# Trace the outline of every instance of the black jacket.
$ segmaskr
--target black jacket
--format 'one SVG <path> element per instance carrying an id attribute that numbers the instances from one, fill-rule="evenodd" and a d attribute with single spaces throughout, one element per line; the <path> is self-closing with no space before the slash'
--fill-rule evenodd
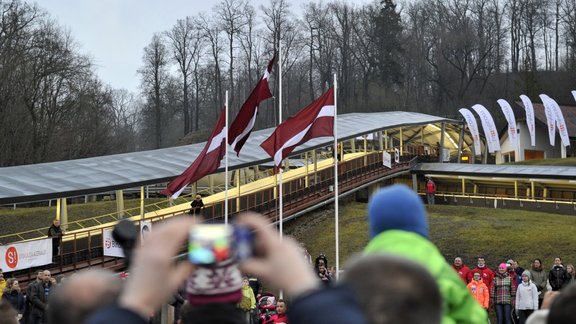
<path id="1" fill-rule="evenodd" d="M 61 237 L 62 237 L 62 230 L 60 226 L 56 226 L 52 225 L 51 226 L 48 231 L 48 237 L 54 238 L 53 239 L 53 245 L 59 245 Z"/>
<path id="2" fill-rule="evenodd" d="M 561 289 L 565 284 L 568 279 L 568 277 L 565 268 L 561 265 L 556 265 L 554 266 L 553 266 L 549 273 L 549 281 L 552 288 L 552 291 L 557 291 Z"/>
<path id="3" fill-rule="evenodd" d="M 23 294 L 15 290 L 10 292 L 5 291 L 2 296 L 2 300 L 4 301 L 8 301 L 16 310 L 19 314 L 24 314 L 26 307 L 26 300 L 23 295 Z"/>

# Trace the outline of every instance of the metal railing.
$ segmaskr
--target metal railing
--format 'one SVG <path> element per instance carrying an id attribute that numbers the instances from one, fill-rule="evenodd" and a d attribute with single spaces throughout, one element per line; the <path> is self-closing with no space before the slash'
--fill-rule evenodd
<path id="1" fill-rule="evenodd" d="M 56 273 L 64 273 L 76 271 L 86 267 L 97 266 L 116 269 L 123 268 L 123 263 L 120 259 L 103 255 L 103 234 L 105 230 L 111 230 L 113 225 L 103 227 L 87 229 L 65 234 L 62 241 L 60 255 L 55 258 L 56 262 L 51 269 Z M 284 192 L 283 199 L 285 216 L 287 216 L 319 203 L 331 196 L 334 182 L 334 167 L 326 167 L 315 173 L 304 174 L 283 183 Z M 338 170 L 341 192 L 354 189 L 360 185 L 386 175 L 408 170 L 411 162 L 409 156 L 403 157 L 402 162 L 389 169 L 383 166 L 381 152 L 376 152 L 350 160 L 340 162 Z M 259 187 L 256 192 L 251 192 L 228 201 L 231 218 L 237 214 L 248 210 L 258 212 L 273 220 L 277 219 L 277 209 L 278 199 L 274 195 L 277 186 L 268 182 L 268 185 Z M 215 220 L 223 219 L 224 201 L 218 201 L 206 206 L 203 211 L 204 219 Z M 184 213 L 184 211 L 167 212 L 147 217 L 143 220 L 154 223 Z M 34 276 L 32 269 L 18 271 L 13 274 L 23 281 L 32 280 Z M 137 224 L 141 219 L 139 213 L 132 217 Z"/>

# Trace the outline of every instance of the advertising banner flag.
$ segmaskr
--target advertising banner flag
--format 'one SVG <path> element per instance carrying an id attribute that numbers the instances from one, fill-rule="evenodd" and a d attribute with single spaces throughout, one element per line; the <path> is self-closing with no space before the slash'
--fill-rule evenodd
<path id="1" fill-rule="evenodd" d="M 46 238 L 48 239 L 36 240 L 27 242 L 4 245 L 0 246 L 0 268 L 5 272 L 7 272 L 41 266 L 52 263 L 52 238 Z"/>
<path id="2" fill-rule="evenodd" d="M 517 127 L 515 117 L 511 106 L 506 100 L 502 99 L 498 99 L 497 102 L 500 106 L 505 117 L 508 123 L 508 134 L 511 145 L 514 149 L 518 149 L 518 140 Z"/>
<path id="3" fill-rule="evenodd" d="M 547 95 L 538 95 L 541 99 L 544 106 L 546 118 L 547 118 L 547 123 L 549 135 L 549 141 L 551 146 L 555 146 L 555 133 L 556 127 L 555 114 L 552 107 L 551 106 L 547 99 Z"/>
<path id="4" fill-rule="evenodd" d="M 471 107 L 479 115 L 484 132 L 488 145 L 488 149 L 490 153 L 494 153 L 496 151 L 500 151 L 500 143 L 497 130 L 493 119 L 489 111 L 483 106 L 479 104 L 477 104 Z"/>
<path id="5" fill-rule="evenodd" d="M 481 149 L 479 133 L 478 126 L 475 118 L 472 112 L 466 108 L 462 108 L 458 111 L 463 115 L 470 131 L 473 141 L 475 151 L 475 155 L 481 155 Z"/>
<path id="6" fill-rule="evenodd" d="M 531 141 L 531 145 L 535 147 L 535 120 L 534 111 L 533 107 L 532 102 L 526 95 L 520 95 L 520 99 L 521 99 L 525 109 L 527 126 L 530 134 Z"/>
<path id="7" fill-rule="evenodd" d="M 555 123 L 558 129 L 562 142 L 565 147 L 570 145 L 569 135 L 568 134 L 566 124 L 564 119 L 563 114 L 559 106 L 555 100 L 548 96 L 543 94 L 539 96 L 544 100 L 545 99 L 550 107 L 550 109 L 554 117 Z M 544 103 L 545 107 L 546 110 L 546 103 Z"/>

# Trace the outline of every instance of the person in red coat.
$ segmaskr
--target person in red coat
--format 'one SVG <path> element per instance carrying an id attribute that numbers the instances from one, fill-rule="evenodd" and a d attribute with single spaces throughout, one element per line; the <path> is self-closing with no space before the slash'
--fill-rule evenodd
<path id="1" fill-rule="evenodd" d="M 479 257 L 477 267 L 468 272 L 469 273 L 467 277 L 468 282 L 472 280 L 472 275 L 474 272 L 478 272 L 481 274 L 483 282 L 484 282 L 489 289 L 492 285 L 492 282 L 494 277 L 494 273 L 490 268 L 486 266 L 484 257 Z"/>
<path id="2" fill-rule="evenodd" d="M 288 319 L 286 314 L 287 308 L 286 303 L 283 299 L 279 299 L 276 305 L 276 309 L 277 315 L 275 315 L 273 324 L 288 324 Z"/>
<path id="3" fill-rule="evenodd" d="M 456 257 L 454 260 L 453 267 L 452 265 L 453 268 L 458 274 L 463 281 L 467 284 L 471 281 L 468 280 L 469 272 L 470 274 L 470 269 L 465 265 L 464 265 L 461 257 Z"/>

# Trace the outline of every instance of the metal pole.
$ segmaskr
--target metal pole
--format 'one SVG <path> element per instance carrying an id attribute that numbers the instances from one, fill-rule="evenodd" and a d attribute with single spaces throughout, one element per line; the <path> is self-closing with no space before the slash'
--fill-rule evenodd
<path id="1" fill-rule="evenodd" d="M 336 279 L 339 280 L 339 203 L 338 168 L 338 163 L 335 153 L 333 157 L 334 161 L 334 179 L 335 183 L 334 187 L 335 197 L 335 239 L 336 261 L 335 259 L 336 267 Z M 333 129 L 334 135 L 334 152 L 336 152 L 337 148 L 338 135 L 337 130 L 337 81 L 336 74 L 334 74 L 334 125 Z"/>
<path id="2" fill-rule="evenodd" d="M 229 106 L 228 99 L 229 93 L 230 92 L 226 91 L 225 96 L 225 137 L 224 139 L 226 148 L 225 159 L 225 198 L 224 215 L 225 223 L 227 226 L 228 222 L 228 181 L 229 170 L 228 167 L 228 120 Z"/>

